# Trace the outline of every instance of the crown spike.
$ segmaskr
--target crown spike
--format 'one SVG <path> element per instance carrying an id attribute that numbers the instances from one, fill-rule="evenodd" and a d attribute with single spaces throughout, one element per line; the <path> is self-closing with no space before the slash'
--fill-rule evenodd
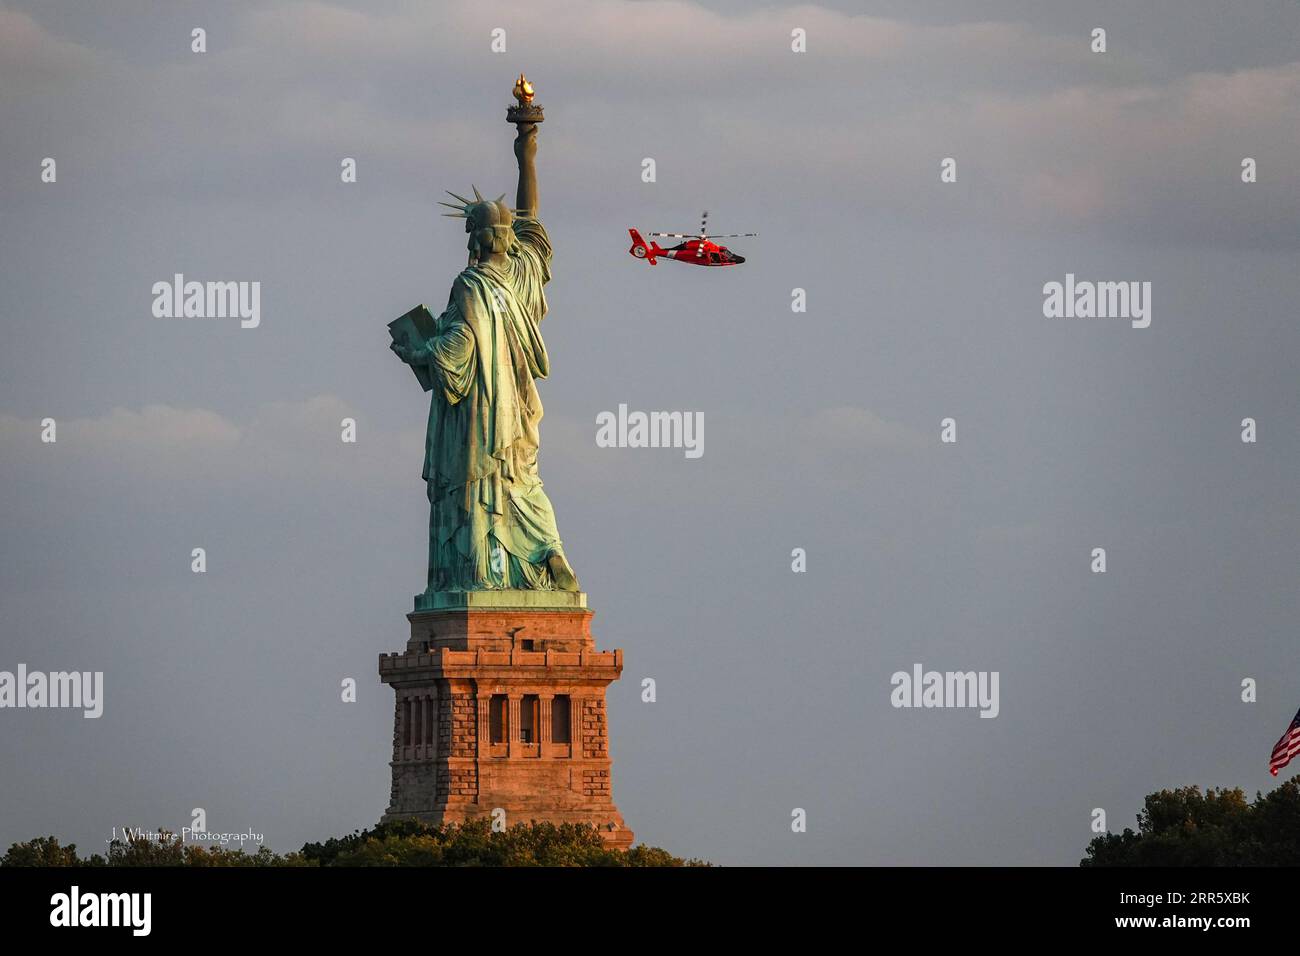
<path id="1" fill-rule="evenodd" d="M 483 202 L 483 197 L 477 188 L 477 187 L 472 184 L 472 189 L 474 193 L 476 202 Z"/>
<path id="2" fill-rule="evenodd" d="M 448 190 L 446 192 L 465 205 L 469 205 L 471 201 Z"/>

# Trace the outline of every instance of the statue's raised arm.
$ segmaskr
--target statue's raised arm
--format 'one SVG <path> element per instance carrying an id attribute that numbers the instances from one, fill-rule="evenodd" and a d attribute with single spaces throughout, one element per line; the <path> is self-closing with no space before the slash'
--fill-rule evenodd
<path id="1" fill-rule="evenodd" d="M 513 91 L 518 104 L 507 109 L 507 121 L 516 124 L 517 132 L 514 147 L 519 169 L 516 209 L 521 216 L 536 219 L 538 215 L 538 190 L 535 163 L 537 147 L 537 126 L 544 118 L 542 107 L 533 103 L 534 92 L 532 86 L 521 72 Z"/>
<path id="2" fill-rule="evenodd" d="M 516 202 L 516 208 L 523 217 L 538 219 L 538 191 L 535 158 L 537 147 L 537 130 L 534 124 L 520 124 L 514 146 L 519 168 L 519 175 Z"/>

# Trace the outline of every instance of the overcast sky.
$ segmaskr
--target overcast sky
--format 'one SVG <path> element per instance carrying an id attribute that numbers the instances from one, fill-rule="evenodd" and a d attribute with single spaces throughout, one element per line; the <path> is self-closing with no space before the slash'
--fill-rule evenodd
<path id="1" fill-rule="evenodd" d="M 0 3 L 0 669 L 104 671 L 105 714 L 0 710 L 0 846 L 50 832 L 97 851 L 117 826 L 180 827 L 202 806 L 212 831 L 254 830 L 280 852 L 375 823 L 387 804 L 393 692 L 377 681 L 377 654 L 403 648 L 411 597 L 424 586 L 427 504 L 419 470 L 428 397 L 388 350 L 385 323 L 422 301 L 439 310 L 465 257 L 461 222 L 437 216 L 443 189 L 514 193 L 514 160 L 504 112 L 515 75 L 526 70 L 546 111 L 538 155 L 542 215 L 555 245 L 540 463 L 569 557 L 590 597 L 598 645 L 625 650 L 625 676 L 609 690 L 615 800 L 639 840 L 727 864 L 1077 864 L 1096 806 L 1121 830 L 1153 789 L 1193 784 L 1269 789 L 1268 752 L 1300 703 L 1297 256 L 1300 251 L 1300 9 L 1288 2 L 895 2 L 814 6 L 576 0 L 560 3 Z M 1000 672 L 1000 715 L 890 707 L 891 674 L 924 668 Z M 190 279 L 261 282 L 261 324 L 153 317 L 151 286 L 180 272 Z M 719 271 L 631 259 L 626 229 L 688 231 L 707 207 L 714 231 L 761 233 L 731 245 L 748 263 Z M 596 447 L 596 415 L 619 408 L 702 412 L 705 453 Z M 1043 317 L 1043 284 L 1078 279 L 1152 283 L 1152 323 Z M 358 420 L 358 443 L 339 441 L 341 418 Z M 357 678 L 359 702 L 340 702 L 342 678 Z M 357 183 L 340 182 L 341 158 L 357 159 Z M 1258 443 L 1240 441 L 1242 418 L 1258 420 Z M 192 548 L 207 549 L 208 572 L 190 572 Z M 1092 28 L 1107 29 L 1107 53 L 1090 52 Z M 957 182 L 940 183 L 942 158 L 957 159 Z M 57 443 L 40 442 L 43 418 L 58 420 Z M 939 442 L 943 418 L 957 420 L 957 443 Z M 190 52 L 192 28 L 207 30 L 207 53 Z M 1094 547 L 1107 549 L 1107 573 L 1089 571 Z M 791 549 L 807 549 L 807 573 L 791 572 Z M 808 833 L 790 832 L 794 807 L 807 810 Z M 1258 680 L 1258 703 L 1240 701 L 1245 677 Z M 1258 182 L 1241 182 L 1242 158 L 1257 160 Z M 640 701 L 642 678 L 656 679 L 657 703 Z M 791 289 L 806 289 L 807 313 L 791 312 Z M 790 51 L 792 29 L 807 30 L 807 53 Z M 41 182 L 43 158 L 57 160 L 57 183 Z M 507 53 L 489 49 L 495 27 L 506 29 Z"/>

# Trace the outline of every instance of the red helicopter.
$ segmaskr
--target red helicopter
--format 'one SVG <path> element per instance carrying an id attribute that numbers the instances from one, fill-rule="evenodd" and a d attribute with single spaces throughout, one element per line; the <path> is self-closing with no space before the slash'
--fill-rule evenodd
<path id="1" fill-rule="evenodd" d="M 689 240 L 665 250 L 652 240 L 648 245 L 636 229 L 628 229 L 634 243 L 628 252 L 636 258 L 645 259 L 652 265 L 656 265 L 656 258 L 667 258 L 690 264 L 712 267 L 739 265 L 745 262 L 745 258 L 710 240 L 720 238 L 755 237 L 757 233 L 737 234 L 709 237 L 706 230 L 708 212 L 702 214 L 701 230 L 698 235 L 652 232 L 650 236 L 685 239 Z"/>

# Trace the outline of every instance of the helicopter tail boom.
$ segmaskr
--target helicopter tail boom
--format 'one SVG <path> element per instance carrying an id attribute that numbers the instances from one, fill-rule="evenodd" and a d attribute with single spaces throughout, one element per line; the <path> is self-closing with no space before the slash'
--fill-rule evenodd
<path id="1" fill-rule="evenodd" d="M 652 265 L 656 265 L 656 257 L 664 255 L 665 251 L 653 240 L 647 244 L 638 231 L 630 228 L 629 231 L 633 244 L 628 252 L 635 257 L 645 259 Z"/>

